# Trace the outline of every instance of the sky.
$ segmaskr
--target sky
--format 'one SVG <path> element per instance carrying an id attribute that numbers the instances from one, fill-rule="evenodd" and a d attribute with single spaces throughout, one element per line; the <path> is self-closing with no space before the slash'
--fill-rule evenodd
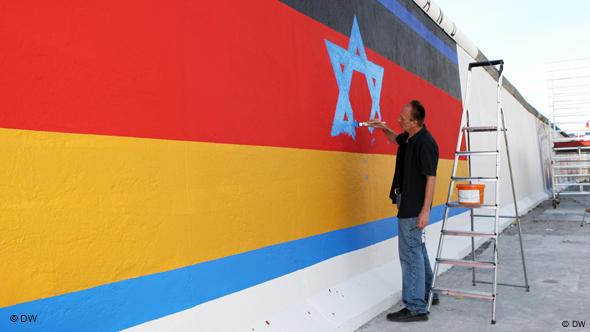
<path id="1" fill-rule="evenodd" d="M 554 68 L 556 64 L 550 62 L 562 60 L 586 58 L 586 63 L 590 64 L 590 0 L 570 0 L 564 1 L 552 0 L 433 0 L 456 25 L 490 60 L 502 58 L 505 62 L 505 76 L 521 93 L 530 104 L 545 115 L 550 114 L 547 77 L 547 67 Z"/>

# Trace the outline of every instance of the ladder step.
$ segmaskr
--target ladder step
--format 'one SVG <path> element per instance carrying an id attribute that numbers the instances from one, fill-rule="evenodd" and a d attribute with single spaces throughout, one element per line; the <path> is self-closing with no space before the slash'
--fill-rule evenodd
<path id="1" fill-rule="evenodd" d="M 590 173 L 577 173 L 575 174 L 556 174 L 555 177 L 590 177 Z"/>
<path id="2" fill-rule="evenodd" d="M 494 233 L 475 232 L 463 231 L 447 230 L 443 230 L 442 233 L 443 235 L 456 236 L 478 237 L 496 237 L 496 234 Z"/>
<path id="3" fill-rule="evenodd" d="M 469 127 L 463 127 L 462 130 L 468 132 L 494 132 L 498 131 L 497 126 L 471 126 Z M 506 131 L 506 129 L 500 129 L 500 131 Z"/>
<path id="4" fill-rule="evenodd" d="M 473 217 L 480 217 L 495 218 L 495 215 L 490 215 L 474 214 Z M 497 217 L 502 218 L 515 218 L 513 219 L 519 218 L 518 216 L 506 215 L 500 215 Z"/>
<path id="5" fill-rule="evenodd" d="M 468 260 L 447 259 L 441 258 L 437 258 L 436 261 L 441 264 L 444 264 L 456 266 L 469 267 L 483 268 L 492 269 L 496 267 L 495 263 L 491 262 L 476 261 Z"/>
<path id="6" fill-rule="evenodd" d="M 469 204 L 451 203 L 447 203 L 447 206 L 453 208 L 468 208 L 473 209 L 477 208 L 488 209 L 497 209 L 497 205 L 476 204 Z"/>
<path id="7" fill-rule="evenodd" d="M 504 283 L 497 282 L 496 284 L 498 285 L 514 287 L 525 288 L 529 288 L 525 285 L 518 285 L 514 284 Z M 490 284 L 494 285 L 493 284 L 493 282 L 489 281 L 476 280 L 475 283 Z"/>
<path id="8" fill-rule="evenodd" d="M 452 175 L 451 180 L 456 181 L 498 181 L 498 177 L 457 177 L 453 176 Z"/>
<path id="9" fill-rule="evenodd" d="M 493 151 L 456 151 L 456 156 L 470 156 L 474 155 L 481 156 L 492 155 L 496 155 L 500 152 L 496 150 Z"/>
<path id="10" fill-rule="evenodd" d="M 466 298 L 472 298 L 489 300 L 493 300 L 495 298 L 494 297 L 493 293 L 486 292 L 466 291 L 461 290 L 449 289 L 436 287 L 432 289 L 434 290 L 432 291 L 437 291 L 444 295 L 457 296 L 463 297 Z"/>
<path id="11" fill-rule="evenodd" d="M 590 183 L 578 182 L 580 183 L 556 183 L 553 185 L 560 186 L 590 186 Z"/>

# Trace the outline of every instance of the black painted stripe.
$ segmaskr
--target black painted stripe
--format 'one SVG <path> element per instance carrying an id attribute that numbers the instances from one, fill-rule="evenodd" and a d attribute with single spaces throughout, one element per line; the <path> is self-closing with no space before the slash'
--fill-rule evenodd
<path id="1" fill-rule="evenodd" d="M 349 35 L 352 27 L 353 17 L 357 16 L 359 26 L 365 46 L 394 62 L 445 91 L 455 98 L 461 98 L 458 66 L 441 53 L 385 7 L 375 0 L 326 0 L 322 1 L 314 0 L 280 0 L 285 4 L 323 24 L 345 35 Z M 408 10 L 436 36 L 448 46 L 455 50 L 455 42 L 448 36 L 417 6 L 410 0 L 396 0 Z"/>

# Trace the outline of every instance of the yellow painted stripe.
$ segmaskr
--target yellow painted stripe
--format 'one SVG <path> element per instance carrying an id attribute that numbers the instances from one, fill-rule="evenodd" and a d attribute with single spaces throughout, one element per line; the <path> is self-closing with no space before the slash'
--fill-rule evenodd
<path id="1" fill-rule="evenodd" d="M 206 143 L 0 129 L 0 138 L 4 169 L 0 183 L 0 204 L 3 232 L 0 242 L 0 295 L 0 307 L 83 289 L 129 278 L 177 268 L 258 248 L 369 222 L 394 215 L 394 210 L 388 196 L 395 160 L 393 156 Z M 445 200 L 452 160 L 440 160 L 435 205 Z"/>

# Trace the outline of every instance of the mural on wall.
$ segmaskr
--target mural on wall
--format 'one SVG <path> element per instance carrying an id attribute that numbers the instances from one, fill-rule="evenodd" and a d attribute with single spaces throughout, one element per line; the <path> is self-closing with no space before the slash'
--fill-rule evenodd
<path id="1" fill-rule="evenodd" d="M 0 81 L 6 88 L 0 102 L 0 139 L 9 169 L 3 173 L 0 195 L 5 228 L 0 256 L 0 315 L 7 317 L 16 312 L 39 313 L 43 319 L 35 326 L 44 330 L 119 330 L 197 307 L 216 299 L 223 304 L 235 293 L 257 291 L 268 286 L 254 287 L 348 254 L 394 238 L 394 209 L 388 196 L 396 147 L 371 128 L 356 131 L 357 122 L 379 117 L 399 130 L 396 123 L 400 108 L 411 99 L 420 99 L 428 108 L 427 124 L 440 147 L 439 178 L 431 222 L 441 220 L 455 145 L 461 108 L 459 77 L 455 44 L 410 0 L 299 0 L 240 2 L 225 0 L 211 2 L 157 1 L 146 4 L 105 0 L 85 3 L 33 1 L 38 10 L 32 12 L 27 2 L 13 2 L 10 11 L 2 11 Z M 306 291 L 318 279 L 331 285 L 341 282 L 337 274 L 311 271 L 303 285 L 297 277 L 286 288 Z M 352 276 L 366 272 L 366 267 L 343 266 Z M 286 307 L 296 302 L 280 297 Z M 9 322 L 0 320 L 0 331 Z"/>
<path id="2" fill-rule="evenodd" d="M 354 139 L 356 136 L 356 129 L 359 123 L 355 120 L 349 94 L 354 70 L 364 74 L 370 94 L 372 106 L 371 106 L 370 119 L 381 119 L 381 114 L 379 105 L 384 71 L 382 67 L 368 60 L 363 43 L 356 16 L 355 16 L 347 50 L 325 39 L 326 45 L 339 89 L 338 99 L 331 132 L 332 137 L 343 133 L 349 135 Z M 368 127 L 369 131 L 373 133 L 374 128 Z"/>

